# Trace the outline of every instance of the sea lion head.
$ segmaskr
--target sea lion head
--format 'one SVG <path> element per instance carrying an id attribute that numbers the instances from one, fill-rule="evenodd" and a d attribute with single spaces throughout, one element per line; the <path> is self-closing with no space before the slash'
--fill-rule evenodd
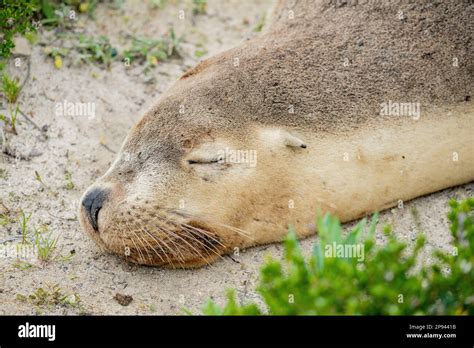
<path id="1" fill-rule="evenodd" d="M 224 254 L 239 248 L 256 244 L 261 238 L 254 231 L 259 222 L 271 220 L 265 210 L 279 202 L 268 200 L 279 199 L 281 205 L 285 204 L 282 198 L 289 189 L 285 181 L 277 182 L 284 176 L 285 156 L 291 155 L 288 147 L 305 148 L 304 143 L 281 128 L 264 127 L 247 116 L 252 112 L 235 104 L 232 96 L 233 84 L 219 85 L 223 78 L 210 71 L 216 82 L 211 89 L 203 81 L 206 75 L 199 79 L 187 73 L 153 108 L 148 111 L 130 131 L 110 169 L 85 192 L 81 200 L 79 215 L 83 228 L 100 246 L 133 262 L 150 265 L 166 265 L 174 267 L 192 267 L 207 264 Z"/>

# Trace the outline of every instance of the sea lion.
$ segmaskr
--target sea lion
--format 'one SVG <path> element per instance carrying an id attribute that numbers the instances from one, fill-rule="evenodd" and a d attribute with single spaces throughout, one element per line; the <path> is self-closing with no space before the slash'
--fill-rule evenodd
<path id="1" fill-rule="evenodd" d="M 183 75 L 140 120 L 131 130 L 111 168 L 87 190 L 82 198 L 79 214 L 83 229 L 106 249 L 139 264 L 193 267 L 204 265 L 235 249 L 282 240 L 290 223 L 301 237 L 314 233 L 313 221 L 317 210 L 334 214 L 345 222 L 425 194 L 474 180 L 474 154 L 472 140 L 474 132 L 474 107 L 470 99 L 473 89 L 473 4 L 468 1 L 399 1 L 395 2 L 315 1 L 278 1 L 273 14 L 274 20 L 264 33 L 230 50 L 207 59 Z"/>

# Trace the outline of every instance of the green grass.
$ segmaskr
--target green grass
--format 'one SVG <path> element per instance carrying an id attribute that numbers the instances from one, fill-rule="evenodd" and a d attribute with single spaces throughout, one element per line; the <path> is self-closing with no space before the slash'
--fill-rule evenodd
<path id="1" fill-rule="evenodd" d="M 265 24 L 266 19 L 266 15 L 264 13 L 259 19 L 254 28 L 253 29 L 254 32 L 261 32 Z"/>
<path id="2" fill-rule="evenodd" d="M 35 170 L 34 172 L 35 174 L 35 180 L 39 182 L 42 186 L 47 186 L 44 183 L 42 178 L 38 171 Z"/>
<path id="3" fill-rule="evenodd" d="M 35 238 L 35 246 L 37 251 L 38 259 L 43 262 L 47 262 L 51 260 L 54 253 L 57 247 L 58 238 L 52 238 L 52 233 L 45 234 L 40 231 L 36 231 Z"/>
<path id="4" fill-rule="evenodd" d="M 21 89 L 20 86 L 18 79 L 14 78 L 9 78 L 11 77 L 7 74 L 5 72 L 2 76 L 1 85 L 1 90 L 0 90 L 4 95 L 7 101 L 11 104 L 15 103 L 17 100 Z"/>
<path id="5" fill-rule="evenodd" d="M 57 243 L 59 238 L 53 238 L 53 236 L 46 225 L 41 225 L 38 227 L 34 227 L 34 233 L 32 233 L 32 227 L 30 227 L 30 221 L 32 214 L 21 210 L 19 213 L 18 224 L 19 222 L 21 236 L 22 236 L 20 245 L 25 245 L 33 243 L 37 253 L 38 260 L 45 262 L 52 260 L 52 257 L 57 248 Z M 5 214 L 0 217 L 0 226 L 2 223 L 7 224 L 11 222 Z M 1 219 L 3 216 L 4 220 Z"/>
<path id="6" fill-rule="evenodd" d="M 196 47 L 194 54 L 197 58 L 201 58 L 203 56 L 208 53 L 208 50 L 201 44 L 197 44 Z"/>
<path id="7" fill-rule="evenodd" d="M 16 109 L 9 108 L 10 113 L 10 117 L 6 116 L 7 115 L 0 114 L 0 121 L 1 121 L 6 125 L 4 126 L 8 126 L 7 130 L 14 134 L 18 134 L 17 130 L 16 129 L 16 121 L 18 118 L 18 112 L 19 110 L 18 105 L 14 108 Z"/>
<path id="8" fill-rule="evenodd" d="M 28 214 L 21 210 L 20 213 L 19 222 L 20 230 L 22 237 L 22 244 L 30 244 L 29 237 L 30 234 L 29 223 L 32 213 Z"/>
<path id="9" fill-rule="evenodd" d="M 433 264 L 425 264 L 420 254 L 425 245 L 425 238 L 421 233 L 409 249 L 406 244 L 396 239 L 388 225 L 383 229 L 388 242 L 381 246 L 376 246 L 374 237 L 377 221 L 376 214 L 369 225 L 364 219 L 345 237 L 338 220 L 329 215 L 316 219 L 320 241 L 314 245 L 313 251 L 309 257 L 303 256 L 294 232 L 290 232 L 284 243 L 284 260 L 268 259 L 260 269 L 260 280 L 257 289 L 265 304 L 263 308 L 254 303 L 240 304 L 235 297 L 235 291 L 229 289 L 227 303 L 222 307 L 209 300 L 202 311 L 209 315 L 259 315 L 265 313 L 272 315 L 474 315 L 474 310 L 474 222 L 474 197 L 460 202 L 450 201 L 451 210 L 448 215 L 453 243 L 448 251 L 435 250 L 430 253 Z M 360 246 L 364 252 L 363 260 L 345 255 L 341 257 L 329 257 L 329 251 L 334 242 L 344 247 Z"/>
<path id="10" fill-rule="evenodd" d="M 65 174 L 65 182 L 66 180 L 65 188 L 68 190 L 73 190 L 75 187 L 75 185 L 73 181 L 72 180 L 72 173 L 68 171 L 66 171 Z"/>

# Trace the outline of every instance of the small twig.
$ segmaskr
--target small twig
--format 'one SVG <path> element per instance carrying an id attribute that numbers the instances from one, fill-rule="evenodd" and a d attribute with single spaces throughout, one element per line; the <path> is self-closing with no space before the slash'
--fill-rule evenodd
<path id="1" fill-rule="evenodd" d="M 100 146 L 101 144 L 104 148 L 112 153 L 116 154 L 117 152 L 113 150 L 109 147 L 107 147 L 109 146 L 103 143 L 100 143 Z"/>
<path id="2" fill-rule="evenodd" d="M 226 255 L 234 262 L 240 264 L 240 261 L 239 261 L 235 259 L 231 256 L 230 255 Z"/>
<path id="3" fill-rule="evenodd" d="M 28 116 L 22 111 L 19 109 L 20 114 L 32 125 L 41 132 L 43 132 L 41 128 Z"/>
<path id="4" fill-rule="evenodd" d="M 2 244 L 16 240 L 21 238 L 21 236 L 14 236 L 7 238 L 0 241 L 0 244 Z"/>

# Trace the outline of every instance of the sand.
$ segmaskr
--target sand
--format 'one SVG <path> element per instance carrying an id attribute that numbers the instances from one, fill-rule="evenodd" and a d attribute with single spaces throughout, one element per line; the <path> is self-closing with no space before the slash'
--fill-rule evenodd
<path id="1" fill-rule="evenodd" d="M 240 301 L 261 301 L 254 289 L 258 279 L 258 270 L 268 253 L 278 258 L 282 251 L 281 243 L 257 247 L 240 252 L 239 256 L 227 257 L 210 266 L 192 270 L 173 270 L 132 265 L 112 255 L 103 252 L 81 231 L 76 214 L 79 199 L 84 190 L 109 167 L 129 129 L 140 117 L 181 74 L 204 58 L 231 47 L 256 34 L 253 29 L 269 8 L 271 1 L 209 1 L 206 15 L 192 15 L 191 2 L 170 1 L 164 8 L 153 9 L 138 1 L 129 1 L 119 10 L 100 4 L 93 20 L 80 17 L 75 29 L 94 35 L 105 34 L 119 50 L 126 45 L 126 34 L 159 36 L 172 26 L 184 39 L 180 50 L 182 57 L 161 63 L 146 75 L 142 74 L 143 66 L 137 65 L 127 67 L 121 62 L 113 62 L 110 71 L 94 65 L 71 66 L 71 61 L 65 58 L 63 67 L 59 70 L 54 67 L 53 59 L 44 53 L 44 46 L 22 43 L 16 51 L 29 55 L 31 72 L 18 101 L 19 108 L 35 122 L 36 126 L 19 116 L 18 135 L 6 133 L 10 153 L 16 154 L 19 159 L 3 154 L 0 158 L 0 213 L 6 213 L 13 221 L 0 227 L 0 251 L 18 244 L 22 240 L 18 218 L 19 211 L 30 213 L 29 230 L 46 229 L 58 240 L 53 260 L 45 263 L 33 260 L 30 268 L 22 269 L 15 258 L 0 256 L 0 314 L 183 314 L 183 307 L 197 314 L 209 297 L 223 304 L 226 288 L 235 288 Z M 412 244 L 418 230 L 425 231 L 429 246 L 423 256 L 429 263 L 428 252 L 431 248 L 451 249 L 446 215 L 448 199 L 472 196 L 474 184 L 470 183 L 419 198 L 381 214 L 382 223 L 391 223 L 398 238 Z M 48 306 L 22 301 L 17 295 L 28 295 L 40 288 L 49 289 L 56 284 L 71 302 L 80 302 L 75 306 L 60 304 Z M 65 101 L 95 104 L 97 114 L 93 118 L 82 116 L 56 116 L 55 106 Z M 42 44 L 54 46 L 58 33 L 42 31 L 39 37 Z M 26 75 L 27 63 L 23 60 L 20 68 L 10 64 L 9 71 L 22 78 Z M 303 250 L 308 254 L 317 236 L 302 241 Z M 203 57 L 197 58 L 194 51 L 204 48 L 208 51 Z M 185 19 L 179 19 L 179 10 L 185 10 Z M 376 241 L 383 243 L 383 236 L 378 232 Z M 39 174 L 43 183 L 38 182 L 35 171 Z M 65 176 L 71 174 L 73 186 Z"/>

